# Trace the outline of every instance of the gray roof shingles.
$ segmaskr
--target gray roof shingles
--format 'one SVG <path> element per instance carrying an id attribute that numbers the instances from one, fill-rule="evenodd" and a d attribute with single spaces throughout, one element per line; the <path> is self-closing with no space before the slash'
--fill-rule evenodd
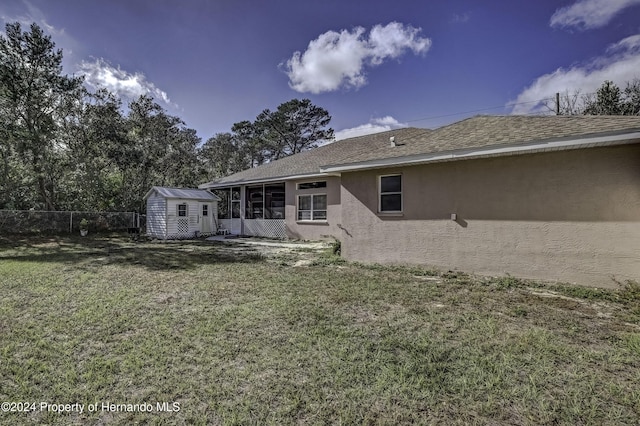
<path id="1" fill-rule="evenodd" d="M 640 131 L 640 116 L 476 116 L 434 130 L 415 128 L 404 128 L 343 140 L 234 174 L 213 182 L 214 184 L 238 183 L 309 174 L 318 174 L 322 166 L 336 166 L 378 160 L 493 146 L 570 138 L 588 137 L 595 135 L 631 131 Z M 395 136 L 396 146 L 391 146 L 389 138 Z"/>
<path id="2" fill-rule="evenodd" d="M 577 137 L 585 137 L 602 134 L 633 130 L 640 130 L 640 116 L 477 116 L 436 129 L 431 132 L 417 135 L 407 140 L 404 145 L 393 147 L 386 145 L 377 150 L 346 158 L 342 161 L 326 165 L 342 165 L 389 158 L 397 158 L 423 154 L 429 154 L 493 146 L 520 144 Z"/>
<path id="3" fill-rule="evenodd" d="M 390 145 L 389 138 L 393 136 L 400 140 L 430 132 L 430 129 L 414 128 L 403 128 L 375 134 L 346 139 L 334 142 L 314 149 L 290 156 L 227 176 L 210 183 L 220 185 L 228 183 L 240 183 L 281 178 L 292 176 L 320 174 L 320 166 L 341 162 L 353 156 L 357 157 L 372 151 L 376 151 L 383 145 Z"/>

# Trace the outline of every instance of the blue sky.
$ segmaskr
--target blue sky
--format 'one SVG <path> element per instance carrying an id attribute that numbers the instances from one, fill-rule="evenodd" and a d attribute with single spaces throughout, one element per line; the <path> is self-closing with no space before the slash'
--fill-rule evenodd
<path id="1" fill-rule="evenodd" d="M 253 119 L 265 108 L 273 109 L 292 98 L 308 98 L 329 111 L 338 138 L 405 126 L 433 128 L 477 114 L 531 114 L 547 110 L 538 102 L 562 91 L 594 92 L 606 78 L 622 86 L 640 75 L 640 0 L 496 0 L 480 2 L 476 0 L 378 0 L 360 1 L 338 0 L 102 0 L 2 0 L 0 16 L 4 22 L 38 23 L 64 51 L 64 72 L 85 75 L 87 85 L 107 87 L 127 100 L 149 92 L 169 113 L 180 117 L 205 140 L 217 133 L 228 132 L 234 122 Z"/>

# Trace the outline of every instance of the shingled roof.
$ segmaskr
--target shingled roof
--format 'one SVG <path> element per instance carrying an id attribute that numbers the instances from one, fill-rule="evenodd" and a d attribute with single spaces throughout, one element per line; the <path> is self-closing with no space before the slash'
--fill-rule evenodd
<path id="1" fill-rule="evenodd" d="M 264 164 L 258 167 L 245 170 L 202 185 L 201 188 L 208 188 L 226 186 L 233 184 L 241 184 L 264 181 L 284 180 L 288 178 L 319 175 L 321 165 L 339 163 L 350 157 L 361 157 L 372 151 L 378 151 L 382 145 L 389 145 L 389 138 L 393 136 L 398 140 L 404 140 L 430 132 L 432 130 L 420 128 L 402 128 L 369 135 L 351 138 L 338 141 L 307 151 Z"/>
<path id="2" fill-rule="evenodd" d="M 592 136 L 640 129 L 640 116 L 476 116 L 437 129 L 431 132 L 414 135 L 406 140 L 403 145 L 392 147 L 388 144 L 380 146 L 375 150 L 371 150 L 347 157 L 341 161 L 333 163 L 326 162 L 324 166 L 352 164 L 374 160 L 406 157 L 423 154 L 431 154 L 476 148 L 480 148 L 575 138 L 583 138 Z"/>
<path id="3" fill-rule="evenodd" d="M 476 116 L 434 130 L 415 128 L 405 128 L 343 140 L 241 172 L 201 186 L 211 187 L 288 178 L 317 175 L 367 167 L 381 167 L 387 164 L 415 164 L 428 156 L 435 158 L 440 154 L 451 154 L 451 159 L 464 158 L 464 153 L 476 150 L 482 155 L 490 151 L 526 152 L 527 146 L 546 144 L 554 149 L 569 149 L 567 144 L 563 145 L 563 141 L 584 140 L 596 140 L 593 138 L 628 134 L 640 141 L 636 133 L 640 132 L 640 116 Z M 395 137 L 395 146 L 390 145 L 389 138 Z M 573 148 L 588 145 L 572 144 Z M 630 139 L 623 135 L 620 140 Z"/>

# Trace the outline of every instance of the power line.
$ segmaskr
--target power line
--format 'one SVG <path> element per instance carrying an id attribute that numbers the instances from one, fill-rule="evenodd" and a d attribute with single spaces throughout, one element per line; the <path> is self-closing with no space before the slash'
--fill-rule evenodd
<path id="1" fill-rule="evenodd" d="M 450 117 L 452 116 L 468 114 L 485 111 L 498 109 L 502 109 L 519 105 L 530 104 L 535 104 L 540 103 L 546 101 L 553 100 L 553 98 L 544 98 L 539 100 L 523 102 L 506 105 L 485 108 L 460 112 L 441 115 L 435 116 L 431 116 L 410 120 L 404 121 L 408 123 L 414 122 L 434 119 Z"/>

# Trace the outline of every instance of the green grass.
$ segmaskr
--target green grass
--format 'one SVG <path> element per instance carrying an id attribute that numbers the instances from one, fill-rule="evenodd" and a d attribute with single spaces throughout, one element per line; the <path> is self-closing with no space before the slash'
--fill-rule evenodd
<path id="1" fill-rule="evenodd" d="M 384 424 L 599 425 L 638 424 L 640 416 L 640 299 L 636 282 L 617 291 L 539 284 L 510 277 L 480 278 L 456 272 L 441 273 L 415 268 L 351 264 L 328 252 L 306 267 L 293 267 L 295 251 L 272 258 L 247 247 L 241 253 L 225 244 L 203 242 L 137 243 L 117 238 L 87 238 L 0 239 L 0 402 L 153 404 L 153 413 L 129 412 L 57 413 L 37 410 L 27 413 L 0 413 L 0 424 Z M 156 412 L 156 402 L 179 402 L 180 412 Z"/>

